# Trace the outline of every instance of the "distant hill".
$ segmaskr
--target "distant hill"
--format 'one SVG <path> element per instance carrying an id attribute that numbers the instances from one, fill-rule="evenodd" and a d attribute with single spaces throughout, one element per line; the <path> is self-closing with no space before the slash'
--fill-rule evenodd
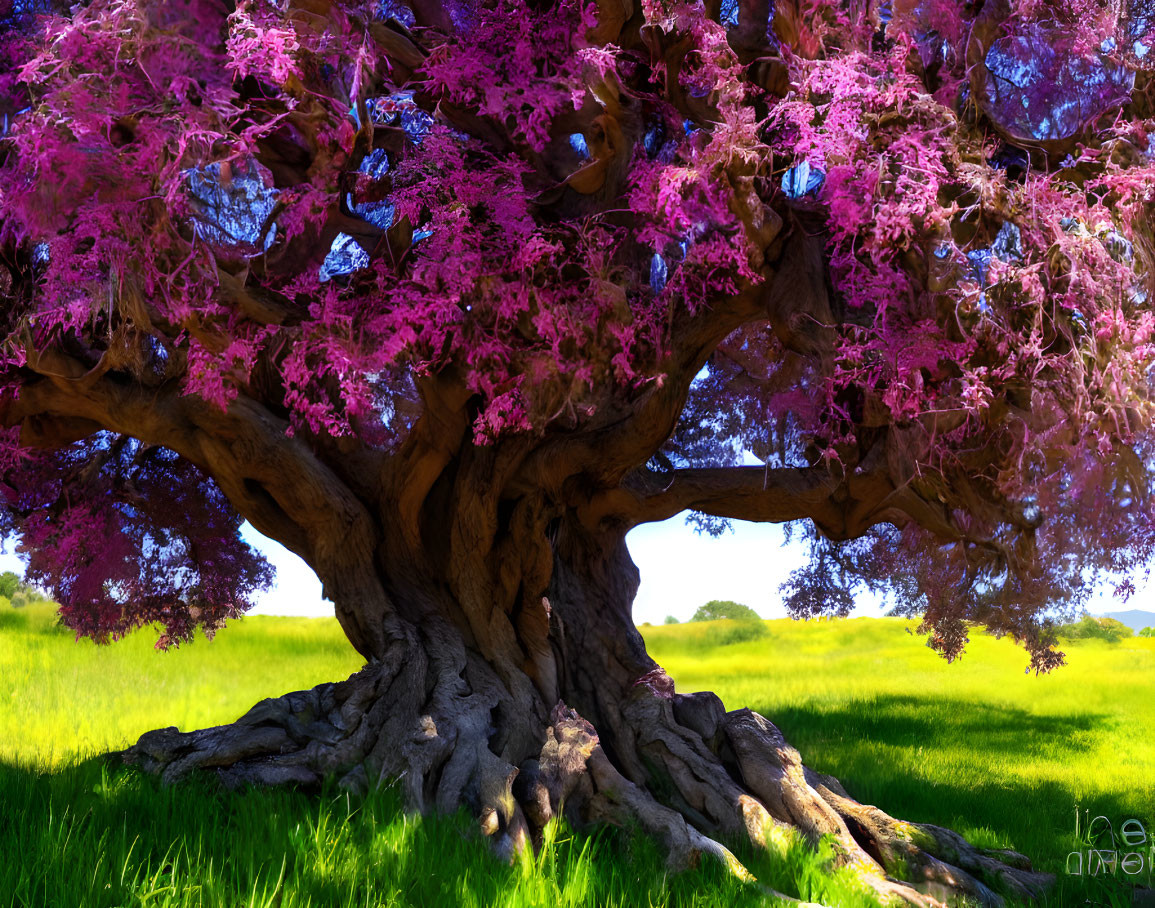
<path id="1" fill-rule="evenodd" d="M 1117 611 L 1102 613 L 1101 617 L 1108 617 L 1119 621 L 1131 628 L 1135 633 L 1146 627 L 1155 627 L 1155 612 L 1136 609 L 1123 611 Z"/>

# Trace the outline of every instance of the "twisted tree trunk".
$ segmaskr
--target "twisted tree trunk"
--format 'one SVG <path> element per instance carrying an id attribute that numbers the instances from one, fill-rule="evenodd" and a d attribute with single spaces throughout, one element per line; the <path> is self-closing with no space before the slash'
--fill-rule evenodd
<path id="1" fill-rule="evenodd" d="M 147 733 L 122 757 L 172 783 L 196 770 L 214 772 L 224 783 L 315 785 L 328 776 L 357 791 L 395 780 L 412 809 L 448 811 L 467 804 L 501 855 L 525 848 L 550 818 L 562 813 L 573 822 L 634 823 L 663 843 L 675 867 L 709 853 L 749 876 L 721 841 L 747 841 L 759 848 L 788 830 L 835 839 L 840 859 L 881 896 L 927 906 L 958 895 L 997 905 L 1001 893 L 1030 898 L 1049 882 L 1017 854 L 977 849 L 947 829 L 904 823 L 852 799 L 837 781 L 809 770 L 770 722 L 747 709 L 727 713 L 713 694 L 681 695 L 648 654 L 630 616 L 638 578 L 624 541 L 630 527 L 690 509 L 721 516 L 770 522 L 808 518 L 833 538 L 847 538 L 882 520 L 899 520 L 919 502 L 881 466 L 866 464 L 840 479 L 819 467 L 687 469 L 656 476 L 641 467 L 672 430 L 706 352 L 750 312 L 744 296 L 687 323 L 684 358 L 671 365 L 671 377 L 622 409 L 608 405 L 581 431 L 518 435 L 488 447 L 470 443 L 471 393 L 453 370 L 421 380 L 421 412 L 401 447 L 388 453 L 336 439 L 305 441 L 288 433 L 283 416 L 242 394 L 224 412 L 174 388 L 147 391 L 69 364 L 24 388 L 5 418 L 23 422 L 27 442 L 58 443 L 99 426 L 177 451 L 206 472 L 254 527 L 301 555 L 318 574 L 347 636 L 368 664 L 347 680 L 261 702 L 232 725 L 183 733 L 172 727 Z"/>
<path id="2" fill-rule="evenodd" d="M 636 824 L 663 844 L 673 866 L 684 866 L 704 853 L 720 859 L 743 878 L 750 874 L 721 842 L 747 841 L 760 848 L 789 828 L 811 837 L 834 836 L 840 860 L 882 897 L 927 906 L 962 895 L 997 905 L 1003 893 L 1026 899 L 1039 894 L 1049 881 L 1018 854 L 977 849 L 949 830 L 902 822 L 852 799 L 836 780 L 809 770 L 771 722 L 747 709 L 727 713 L 713 693 L 677 694 L 670 678 L 649 658 L 629 613 L 638 580 L 620 528 L 591 531 L 571 512 L 544 525 L 545 550 L 501 548 L 506 562 L 481 566 L 460 554 L 441 582 L 413 561 L 382 573 L 382 581 L 397 609 L 375 623 L 374 635 L 386 642 L 362 670 L 345 681 L 261 702 L 232 725 L 184 733 L 172 728 L 149 732 L 123 758 L 173 783 L 195 770 L 213 771 L 225 784 L 317 784 L 328 775 L 356 792 L 395 780 L 411 809 L 449 811 L 466 803 L 501 856 L 529 846 L 548 820 L 560 813 L 574 823 Z M 523 502 L 505 516 L 509 541 L 529 545 L 526 532 L 545 516 Z M 532 594 L 545 579 L 547 596 Z M 373 624 L 362 611 L 356 626 Z"/>

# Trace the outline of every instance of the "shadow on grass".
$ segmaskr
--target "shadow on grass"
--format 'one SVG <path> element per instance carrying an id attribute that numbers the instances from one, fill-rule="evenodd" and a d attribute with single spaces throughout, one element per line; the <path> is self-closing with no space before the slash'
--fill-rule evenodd
<path id="1" fill-rule="evenodd" d="M 920 697 L 904 694 L 880 694 L 828 708 L 799 707 L 776 709 L 774 721 L 785 731 L 806 731 L 821 726 L 833 729 L 852 727 L 876 740 L 899 746 L 957 746 L 964 734 L 967 748 L 993 751 L 1012 750 L 1020 754 L 1034 749 L 1051 748 L 1077 750 L 1078 745 L 1072 734 L 1103 730 L 1112 719 L 1109 715 L 1089 712 L 1071 716 L 1047 716 L 1003 704 L 977 703 L 931 695 Z"/>
<path id="2" fill-rule="evenodd" d="M 1110 729 L 1111 716 L 1089 712 L 1071 716 L 1041 716 L 1015 706 L 971 703 L 933 696 L 877 695 L 867 699 L 825 707 L 775 708 L 769 715 L 812 768 L 837 776 L 854 798 L 872 804 L 901 819 L 954 828 L 982 847 L 1009 847 L 1027 854 L 1037 869 L 1057 874 L 1059 885 L 1048 903 L 1060 905 L 1119 905 L 1131 903 L 1127 875 L 1116 869 L 1113 879 L 1067 875 L 1068 854 L 1089 847 L 1085 835 L 1076 837 L 1076 809 L 1082 813 L 1081 828 L 1094 816 L 1106 816 L 1117 831 L 1127 819 L 1139 819 L 1147 831 L 1143 871 L 1128 880 L 1148 887 L 1153 883 L 1151 832 L 1155 831 L 1155 799 L 1101 793 L 1080 799 L 1074 788 L 1054 779 L 1018 777 L 1012 769 L 1037 760 L 1060 763 L 1077 760 L 1086 752 L 1088 738 Z M 976 779 L 971 767 L 981 759 L 983 764 L 1008 767 L 1005 775 L 990 774 Z"/>

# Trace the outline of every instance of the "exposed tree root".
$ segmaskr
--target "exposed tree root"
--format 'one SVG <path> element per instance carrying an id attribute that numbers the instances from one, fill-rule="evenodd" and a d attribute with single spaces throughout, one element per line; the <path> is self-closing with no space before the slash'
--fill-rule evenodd
<path id="1" fill-rule="evenodd" d="M 1036 898 L 1054 881 L 1052 875 L 1033 872 L 1028 858 L 1011 851 L 989 851 L 975 848 L 955 832 L 930 825 L 899 822 L 877 808 L 855 802 L 837 780 L 804 767 L 796 750 L 786 743 L 779 730 L 761 716 L 749 710 L 739 710 L 725 716 L 725 731 L 746 783 L 776 817 L 787 818 L 809 835 L 832 834 L 843 850 L 843 861 L 862 870 L 864 880 L 883 898 L 897 897 L 912 904 L 935 904 L 964 897 L 984 905 L 999 905 L 1003 900 L 993 887 L 1021 899 Z"/>
<path id="2" fill-rule="evenodd" d="M 727 713 L 713 694 L 671 695 L 653 684 L 639 684 L 620 702 L 611 745 L 603 743 L 593 725 L 560 702 L 546 718 L 520 717 L 538 724 L 540 749 L 527 756 L 515 754 L 522 732 L 496 733 L 495 720 L 505 704 L 500 694 L 479 693 L 476 678 L 466 685 L 460 659 L 438 664 L 407 648 L 404 657 L 372 664 L 343 682 L 262 701 L 234 724 L 185 733 L 170 728 L 149 732 L 121 756 L 172 783 L 199 769 L 212 771 L 228 787 L 245 784 L 314 786 L 333 775 L 343 787 L 361 791 L 395 779 L 410 809 L 447 811 L 468 803 L 498 854 L 506 858 L 530 844 L 552 818 L 561 814 L 576 825 L 599 822 L 636 826 L 662 844 L 673 868 L 692 865 L 704 854 L 721 861 L 740 879 L 757 881 L 721 840 L 748 842 L 759 848 L 786 841 L 795 829 L 811 839 L 830 835 L 837 844 L 840 862 L 883 900 L 928 907 L 963 900 L 994 906 L 1003 902 L 997 890 L 1023 899 L 1040 895 L 1052 878 L 1032 871 L 1022 855 L 977 849 L 951 830 L 897 821 L 878 809 L 855 802 L 835 779 L 808 770 L 772 723 L 748 709 Z M 789 903 L 797 900 L 767 888 L 767 893 Z"/>

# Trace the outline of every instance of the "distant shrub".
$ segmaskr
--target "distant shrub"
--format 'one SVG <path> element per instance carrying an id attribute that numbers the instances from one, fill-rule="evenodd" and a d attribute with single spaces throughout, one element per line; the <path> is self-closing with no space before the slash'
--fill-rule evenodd
<path id="1" fill-rule="evenodd" d="M 763 638 L 770 634 L 762 619 L 752 620 L 729 620 L 721 622 L 707 629 L 705 635 L 706 644 L 712 646 L 723 646 L 748 642 Z"/>
<path id="2" fill-rule="evenodd" d="M 694 622 L 703 621 L 712 621 L 722 619 L 761 621 L 761 617 L 753 609 L 748 606 L 731 601 L 713 600 L 698 608 L 690 620 Z"/>
<path id="3" fill-rule="evenodd" d="M 1138 632 L 1138 636 L 1143 637 L 1155 637 L 1155 627 L 1146 627 Z"/>
<path id="4" fill-rule="evenodd" d="M 1133 633 L 1130 627 L 1113 618 L 1084 615 L 1079 621 L 1058 627 L 1058 635 L 1071 640 L 1080 639 L 1099 639 L 1114 643 L 1126 638 L 1131 637 Z"/>
<path id="5" fill-rule="evenodd" d="M 33 586 L 27 584 L 15 573 L 11 571 L 4 571 L 0 576 L 0 599 L 8 600 L 14 608 L 19 608 L 44 602 L 50 601 L 42 591 Z"/>
<path id="6" fill-rule="evenodd" d="M 667 615 L 665 618 L 663 623 L 666 625 L 671 625 L 680 624 L 679 619 L 672 615 Z"/>
<path id="7" fill-rule="evenodd" d="M 44 596 L 37 591 L 33 589 L 21 586 L 14 593 L 11 597 L 11 605 L 15 608 L 23 608 L 44 601 Z"/>

